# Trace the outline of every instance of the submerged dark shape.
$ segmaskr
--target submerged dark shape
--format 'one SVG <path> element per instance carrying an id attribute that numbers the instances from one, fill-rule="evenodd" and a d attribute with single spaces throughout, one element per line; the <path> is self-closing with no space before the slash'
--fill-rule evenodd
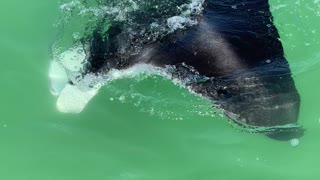
<path id="1" fill-rule="evenodd" d="M 269 137 L 280 140 L 287 140 L 303 136 L 303 130 L 298 126 L 290 128 L 280 127 L 289 124 L 297 124 L 300 104 L 300 97 L 296 89 L 287 60 L 284 56 L 284 51 L 280 41 L 278 32 L 273 22 L 273 18 L 269 8 L 268 0 L 206 0 L 203 13 L 197 17 L 198 24 L 187 28 L 177 30 L 173 33 L 169 34 L 154 41 L 139 43 L 140 47 L 136 49 L 126 49 L 126 53 L 119 53 L 121 46 L 121 38 L 125 38 L 122 24 L 116 23 L 112 25 L 107 33 L 101 35 L 98 30 L 94 33 L 89 54 L 89 72 L 106 72 L 112 68 L 125 69 L 140 63 L 145 63 L 160 67 L 171 65 L 175 67 L 171 72 L 173 76 L 182 80 L 192 77 L 196 77 L 186 85 L 195 92 L 215 102 L 217 106 L 223 110 L 227 116 L 241 126 L 262 127 L 269 127 L 271 131 L 265 132 Z M 139 34 L 127 47 L 135 46 L 134 41 L 139 41 Z"/>

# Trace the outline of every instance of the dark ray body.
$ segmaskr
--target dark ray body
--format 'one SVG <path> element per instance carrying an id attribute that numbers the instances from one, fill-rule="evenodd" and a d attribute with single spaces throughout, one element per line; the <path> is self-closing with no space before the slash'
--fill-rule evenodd
<path id="1" fill-rule="evenodd" d="M 118 40 L 121 36 L 121 26 L 117 25 L 112 26 L 109 31 L 108 40 L 103 40 L 102 36 L 98 33 L 94 35 L 89 59 L 91 64 L 88 70 L 92 72 L 105 72 L 112 68 L 124 69 L 139 63 L 145 63 L 161 67 L 172 65 L 177 68 L 172 73 L 176 78 L 185 79 L 189 77 L 199 77 L 201 81 L 194 80 L 187 84 L 193 91 L 202 95 L 213 101 L 232 119 L 239 124 L 261 127 L 271 127 L 297 123 L 299 114 L 300 98 L 291 75 L 288 63 L 284 55 L 284 51 L 280 41 L 278 32 L 274 24 L 268 1 L 264 0 L 207 0 L 202 15 L 198 17 L 199 24 L 183 30 L 179 30 L 158 40 L 157 42 L 145 43 L 142 48 L 137 54 L 126 57 L 122 57 L 116 53 Z M 274 132 L 269 132 L 268 136 L 282 141 L 301 136 L 304 132 L 299 128 L 273 128 Z"/>

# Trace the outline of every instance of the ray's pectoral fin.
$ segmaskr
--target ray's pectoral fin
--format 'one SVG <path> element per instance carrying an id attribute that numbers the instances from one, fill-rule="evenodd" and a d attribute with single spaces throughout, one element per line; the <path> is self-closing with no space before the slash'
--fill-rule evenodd
<path id="1" fill-rule="evenodd" d="M 99 87 L 94 89 L 87 90 L 83 90 L 79 89 L 80 88 L 74 85 L 68 84 L 67 84 L 59 96 L 56 104 L 57 108 L 60 112 L 67 113 L 78 113 L 82 112 L 89 102 L 98 92 L 100 88 Z"/>
<path id="2" fill-rule="evenodd" d="M 303 130 L 297 125 L 300 105 L 300 97 L 293 81 L 288 63 L 284 56 L 284 52 L 277 29 L 274 24 L 268 1 L 242 1 L 232 0 L 230 1 L 208 1 L 208 5 L 205 9 L 203 21 L 192 36 L 198 38 L 193 41 L 193 49 L 199 53 L 189 64 L 193 66 L 202 75 L 208 76 L 210 80 L 203 82 L 191 84 L 191 89 L 196 92 L 212 100 L 220 106 L 228 116 L 238 124 L 245 127 L 252 127 L 258 129 L 265 129 L 264 133 L 270 137 L 279 140 L 286 140 L 299 137 L 303 135 Z M 220 37 L 222 44 L 218 45 L 211 39 L 218 39 Z M 195 36 L 199 32 L 207 32 L 203 39 L 201 35 Z M 230 10 L 230 6 L 237 5 L 235 10 Z M 207 63 L 202 66 L 197 65 L 202 61 Z M 201 57 L 200 61 L 196 57 L 200 57 L 201 53 L 206 55 Z M 190 44 L 186 38 L 186 43 L 182 40 L 184 44 Z"/>
<path id="3" fill-rule="evenodd" d="M 262 66 L 254 70 L 247 70 L 226 76 L 213 78 L 204 82 L 194 83 L 190 85 L 192 90 L 206 97 L 216 103 L 233 122 L 243 128 L 252 132 L 263 133 L 272 138 L 278 140 L 288 140 L 300 137 L 303 135 L 304 131 L 297 123 L 299 114 L 300 98 L 298 93 L 296 90 L 290 73 L 288 73 L 288 69 L 283 67 L 288 65 L 284 60 L 283 62 L 271 63 L 266 66 Z"/>
<path id="4" fill-rule="evenodd" d="M 82 78 L 80 82 L 75 85 L 71 82 L 70 78 L 75 78 L 81 76 L 81 72 L 84 67 L 85 55 L 83 50 L 81 46 L 76 46 L 62 53 L 60 57 L 53 59 L 50 63 L 49 71 L 50 87 L 52 94 L 58 97 L 56 104 L 58 111 L 65 113 L 78 113 L 82 112 L 91 99 L 97 94 L 101 86 L 101 83 L 95 81 L 94 75 L 90 74 L 85 74 Z"/>

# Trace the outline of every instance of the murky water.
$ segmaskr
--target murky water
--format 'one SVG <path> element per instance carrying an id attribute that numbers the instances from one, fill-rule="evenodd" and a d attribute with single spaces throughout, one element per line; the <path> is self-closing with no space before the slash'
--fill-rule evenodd
<path id="1" fill-rule="evenodd" d="M 10 180 L 88 179 L 113 179 L 117 180 L 142 179 L 164 180 L 169 179 L 259 179 L 319 179 L 320 145 L 318 141 L 320 134 L 320 87 L 318 77 L 320 77 L 320 0 L 295 0 L 288 2 L 277 0 L 270 1 L 275 19 L 275 23 L 279 30 L 288 60 L 292 69 L 294 79 L 300 94 L 302 102 L 299 121 L 307 131 L 300 140 L 299 145 L 294 147 L 288 142 L 274 141 L 262 135 L 244 133 L 232 128 L 223 116 L 214 113 L 208 102 L 175 85 L 170 81 L 157 76 L 142 76 L 114 81 L 98 93 L 81 114 L 62 114 L 55 109 L 56 98 L 50 94 L 48 72 L 50 53 L 49 48 L 57 34 L 53 24 L 58 20 L 58 1 L 38 1 L 32 0 L 27 2 L 15 1 L 0 2 L 0 60 L 1 101 L 0 106 L 0 178 Z"/>

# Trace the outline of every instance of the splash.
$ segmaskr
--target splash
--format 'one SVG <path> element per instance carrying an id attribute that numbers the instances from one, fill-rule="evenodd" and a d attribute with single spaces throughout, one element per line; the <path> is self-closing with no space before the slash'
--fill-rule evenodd
<path id="1" fill-rule="evenodd" d="M 147 76 L 153 74 L 159 75 L 167 78 L 172 79 L 165 70 L 146 65 L 138 65 L 125 70 L 110 69 L 109 73 L 103 74 L 94 74 L 86 71 L 86 67 L 90 65 L 88 58 L 90 55 L 90 44 L 92 43 L 94 32 L 98 32 L 104 39 L 111 40 L 107 33 L 112 25 L 120 25 L 122 31 L 116 41 L 111 42 L 119 45 L 115 53 L 128 57 L 139 52 L 143 44 L 151 43 L 169 34 L 181 29 L 197 24 L 197 16 L 202 13 L 204 0 L 190 0 L 186 1 L 178 0 L 155 0 L 145 1 L 123 0 L 121 1 L 109 0 L 98 1 L 94 0 L 62 0 L 60 4 L 60 18 L 56 25 L 59 33 L 57 39 L 52 48 L 52 61 L 50 65 L 49 74 L 51 82 L 51 90 L 52 94 L 58 96 L 57 107 L 59 111 L 63 112 L 80 113 L 88 103 L 99 91 L 101 87 L 107 85 L 110 81 L 127 77 L 133 77 L 143 73 Z"/>
<path id="2" fill-rule="evenodd" d="M 88 44 L 93 37 L 92 36 L 94 31 L 99 31 L 104 37 L 110 26 L 119 25 L 120 23 L 122 29 L 121 36 L 119 52 L 124 49 L 128 51 L 129 47 L 136 47 L 132 52 L 137 52 L 142 44 L 154 42 L 167 35 L 177 30 L 186 28 L 197 24 L 198 16 L 202 13 L 204 2 L 204 0 L 152 0 L 148 1 L 140 0 L 120 0 L 122 1 L 108 0 L 99 1 L 91 0 L 76 0 L 70 1 L 66 0 L 62 0 L 60 7 L 60 19 L 56 24 L 59 34 L 57 41 L 53 47 L 54 51 L 53 56 L 62 53 L 77 44 Z M 138 37 L 139 41 L 135 42 Z"/>

